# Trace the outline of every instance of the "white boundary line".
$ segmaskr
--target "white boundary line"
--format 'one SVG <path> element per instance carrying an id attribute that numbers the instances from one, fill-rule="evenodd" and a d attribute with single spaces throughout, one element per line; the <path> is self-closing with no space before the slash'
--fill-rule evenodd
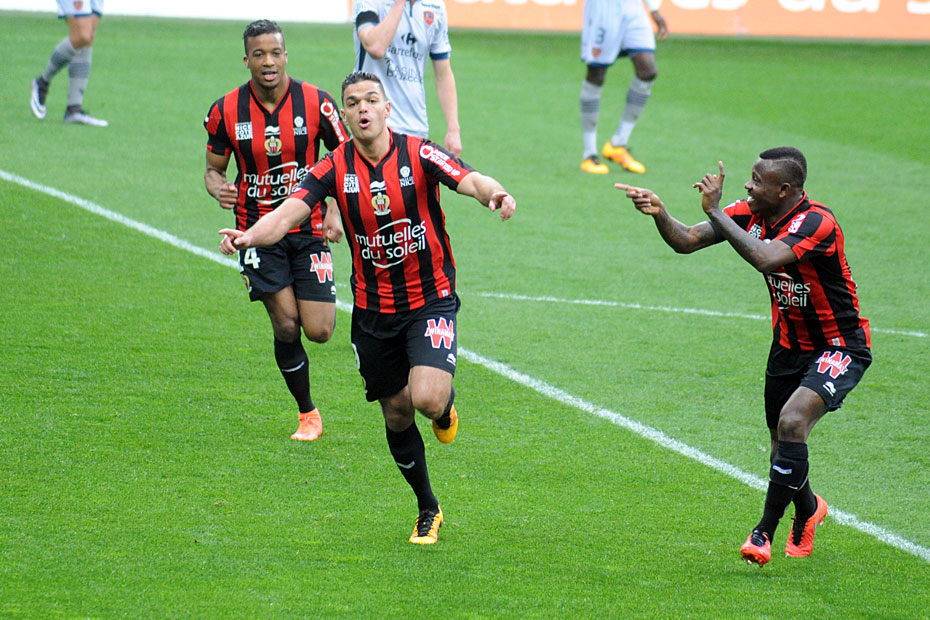
<path id="1" fill-rule="evenodd" d="M 470 292 L 469 294 L 482 297 L 510 300 L 595 306 L 614 307 L 626 309 L 646 310 L 682 314 L 690 314 L 706 316 L 770 321 L 771 317 L 761 315 L 700 309 L 665 306 L 654 306 L 635 303 L 604 300 L 569 299 L 546 296 L 533 296 L 488 292 Z M 920 338 L 930 338 L 930 334 L 920 331 L 903 330 L 886 328 L 880 328 L 872 326 L 870 331 Z"/>
<path id="2" fill-rule="evenodd" d="M 762 492 L 768 487 L 766 481 L 671 437 L 659 430 L 642 424 L 618 413 L 595 405 L 539 380 L 517 371 L 504 364 L 459 347 L 459 354 L 470 362 L 480 365 L 504 377 L 561 403 L 602 418 L 631 431 L 663 447 L 683 455 Z M 166 232 L 154 228 L 76 196 L 32 181 L 0 169 L 0 179 L 52 196 L 187 251 L 221 264 L 239 269 L 236 261 L 194 245 Z M 877 525 L 861 520 L 854 515 L 835 508 L 830 512 L 838 523 L 852 527 L 898 549 L 930 562 L 930 548 L 923 547 Z M 592 305 L 616 305 L 624 307 L 647 308 L 636 304 L 621 304 L 617 302 L 592 302 Z M 551 301 L 547 298 L 526 298 L 518 296 L 482 294 L 494 297 Z M 344 311 L 351 310 L 351 304 L 338 301 L 337 306 Z M 744 315 L 719 313 L 720 316 L 738 316 L 746 318 L 758 318 L 753 315 Z M 703 314 L 708 311 L 693 311 L 692 313 Z"/>

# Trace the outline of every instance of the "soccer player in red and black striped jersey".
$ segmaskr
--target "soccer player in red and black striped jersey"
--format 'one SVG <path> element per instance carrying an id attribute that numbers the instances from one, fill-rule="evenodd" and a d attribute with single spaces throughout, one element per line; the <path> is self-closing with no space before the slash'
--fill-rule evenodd
<path id="1" fill-rule="evenodd" d="M 208 133 L 205 180 L 207 191 L 218 200 L 221 207 L 234 211 L 237 229 L 244 230 L 278 207 L 296 188 L 319 158 L 321 141 L 331 151 L 348 139 L 348 133 L 339 116 L 336 102 L 329 93 L 309 83 L 291 78 L 286 74 L 287 54 L 283 33 L 276 22 L 261 20 L 249 24 L 243 35 L 245 50 L 244 62 L 251 74 L 250 81 L 224 95 L 212 105 L 204 123 Z M 273 326 L 275 360 L 299 409 L 299 427 L 290 438 L 311 442 L 323 432 L 320 414 L 311 397 L 307 354 L 301 342 L 301 327 L 309 340 L 324 344 L 331 336 L 335 322 L 335 288 L 330 250 L 322 237 L 325 203 L 313 204 L 310 216 L 272 247 L 247 249 L 239 254 L 240 269 L 252 301 L 262 300 Z M 233 184 L 227 181 L 227 169 L 232 153 L 236 158 L 237 176 Z"/>
<path id="2" fill-rule="evenodd" d="M 809 198 L 804 188 L 807 172 L 806 158 L 794 147 L 778 147 L 762 152 L 752 168 L 751 179 L 744 185 L 749 197 L 719 209 L 724 179 L 724 164 L 719 162 L 719 175 L 708 174 L 694 186 L 702 193 L 702 208 L 710 219 L 689 228 L 668 214 L 661 200 L 651 190 L 618 184 L 641 212 L 652 216 L 664 241 L 679 253 L 689 253 L 726 240 L 745 260 L 765 276 L 771 297 L 774 336 L 767 364 L 764 394 L 766 418 L 771 438 L 769 483 L 762 518 L 740 549 L 745 561 L 762 566 L 771 559 L 771 543 L 776 528 L 789 503 L 795 503 L 794 522 L 786 544 L 786 556 L 803 557 L 811 555 L 815 530 L 827 513 L 827 503 L 810 489 L 807 437 L 821 416 L 840 407 L 846 395 L 857 385 L 871 362 L 869 322 L 860 315 L 857 293 L 846 258 L 843 233 L 829 208 Z"/>
<path id="3" fill-rule="evenodd" d="M 472 197 L 507 221 L 514 213 L 516 202 L 495 179 L 478 173 L 438 145 L 426 139 L 393 132 L 385 125 L 391 109 L 378 76 L 360 71 L 348 76 L 342 85 L 343 117 L 353 132 L 353 141 L 343 144 L 313 167 L 298 189 L 282 206 L 246 231 L 224 229 L 221 250 L 227 254 L 273 243 L 292 227 L 312 216 L 312 206 L 327 196 L 333 196 L 340 210 L 328 213 L 324 228 L 329 239 L 338 242 L 344 229 L 352 255 L 351 283 L 355 302 L 352 320 L 352 340 L 368 401 L 379 401 L 385 421 L 388 446 L 398 467 L 417 497 L 419 512 L 410 543 L 435 544 L 444 517 L 429 482 L 424 445 L 414 420 L 416 410 L 432 420 L 436 436 L 443 444 L 453 441 L 458 423 L 452 384 L 457 359 L 455 319 L 459 304 L 455 289 L 455 266 L 440 204 L 439 184 Z"/>

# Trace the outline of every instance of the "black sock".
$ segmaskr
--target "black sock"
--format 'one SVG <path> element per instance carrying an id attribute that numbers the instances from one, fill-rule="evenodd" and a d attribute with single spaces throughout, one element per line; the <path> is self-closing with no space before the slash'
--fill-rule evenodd
<path id="1" fill-rule="evenodd" d="M 290 343 L 275 339 L 274 344 L 276 362 L 288 388 L 296 401 L 300 412 L 305 413 L 311 411 L 315 408 L 310 394 L 309 371 L 308 359 L 300 338 Z"/>
<path id="2" fill-rule="evenodd" d="M 431 489 L 428 472 L 423 441 L 416 424 L 412 423 L 406 430 L 397 433 L 386 427 L 386 437 L 391 454 L 400 471 L 416 495 L 418 503 L 418 510 L 438 510 L 438 502 Z"/>
<path id="3" fill-rule="evenodd" d="M 808 479 L 804 484 L 795 494 L 793 498 L 793 502 L 795 507 L 795 517 L 805 521 L 813 515 L 816 511 L 817 505 L 816 500 Z"/>
<path id="4" fill-rule="evenodd" d="M 771 541 L 776 528 L 786 509 L 798 491 L 806 484 L 809 465 L 807 443 L 778 441 L 776 452 L 770 471 L 770 480 L 766 497 L 763 516 L 756 528 L 766 533 Z"/>
<path id="5" fill-rule="evenodd" d="M 449 400 L 443 414 L 435 420 L 437 426 L 443 430 L 447 430 L 451 424 L 451 417 L 450 413 L 454 402 L 455 394 L 454 386 L 451 386 L 451 390 Z"/>

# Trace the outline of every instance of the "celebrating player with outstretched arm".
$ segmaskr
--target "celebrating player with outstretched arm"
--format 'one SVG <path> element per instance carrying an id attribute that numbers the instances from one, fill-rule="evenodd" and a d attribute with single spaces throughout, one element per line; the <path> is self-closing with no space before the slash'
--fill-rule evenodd
<path id="1" fill-rule="evenodd" d="M 456 314 L 460 305 L 455 290 L 455 266 L 439 200 L 439 184 L 472 197 L 507 221 L 513 214 L 517 203 L 496 180 L 477 172 L 443 148 L 428 140 L 393 132 L 385 125 L 391 109 L 378 76 L 360 71 L 347 76 L 342 87 L 343 116 L 354 136 L 315 165 L 290 199 L 246 231 L 222 229 L 221 250 L 226 254 L 276 242 L 284 233 L 310 216 L 312 206 L 327 196 L 334 196 L 352 257 L 351 283 L 354 297 L 351 336 L 368 401 L 380 401 L 390 452 L 417 499 L 419 512 L 410 543 L 435 544 L 444 517 L 430 484 L 423 441 L 415 423 L 416 410 L 430 419 L 439 442 L 452 442 L 459 426 L 452 383 L 457 361 Z M 337 214 L 331 209 L 323 226 L 327 238 L 337 242 L 343 234 Z"/>
<path id="2" fill-rule="evenodd" d="M 649 189 L 617 184 L 639 211 L 652 216 L 664 241 L 679 253 L 689 253 L 725 240 L 765 278 L 771 295 L 774 335 L 765 375 L 764 402 L 771 443 L 769 483 L 762 518 L 740 549 L 744 560 L 762 566 L 771 560 L 771 543 L 776 528 L 788 505 L 794 502 L 796 515 L 784 549 L 788 557 L 803 557 L 811 555 L 815 530 L 829 511 L 826 502 L 812 491 L 809 480 L 808 437 L 816 422 L 829 411 L 838 410 L 847 394 L 856 386 L 871 363 L 869 321 L 860 315 L 857 295 L 845 254 L 844 236 L 832 212 L 822 204 L 809 199 L 804 187 L 808 165 L 802 153 L 793 147 L 778 147 L 762 152 L 752 168 L 751 179 L 744 185 L 749 197 L 719 209 L 725 175 L 723 163 L 719 162 L 719 174 L 707 174 L 693 186 L 701 192 L 702 207 L 709 220 L 688 227 L 669 215 L 661 199 Z"/>

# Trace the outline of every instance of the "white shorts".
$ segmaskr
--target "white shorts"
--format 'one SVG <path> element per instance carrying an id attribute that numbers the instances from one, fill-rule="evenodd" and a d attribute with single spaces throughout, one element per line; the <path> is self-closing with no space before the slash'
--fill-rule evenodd
<path id="1" fill-rule="evenodd" d="M 88 17 L 94 14 L 102 17 L 103 5 L 103 0 L 57 0 L 59 17 Z"/>
<path id="2" fill-rule="evenodd" d="M 643 52 L 655 52 L 655 40 L 652 25 L 646 10 L 641 0 L 586 0 L 584 7 L 581 52 L 582 59 L 587 65 L 608 66 L 614 63 L 618 57 Z"/>

